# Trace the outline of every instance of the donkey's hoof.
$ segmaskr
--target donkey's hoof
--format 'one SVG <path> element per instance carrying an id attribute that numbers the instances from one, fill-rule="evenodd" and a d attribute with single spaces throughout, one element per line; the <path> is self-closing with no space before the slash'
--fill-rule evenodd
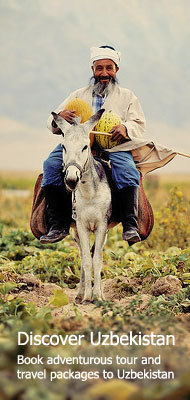
<path id="1" fill-rule="evenodd" d="M 82 302 L 83 305 L 87 305 L 91 303 L 92 303 L 92 298 L 84 298 Z"/>
<path id="2" fill-rule="evenodd" d="M 75 303 L 78 304 L 82 303 L 83 297 L 84 296 L 78 295 L 75 297 Z"/>
<path id="3" fill-rule="evenodd" d="M 100 296 L 96 297 L 98 296 L 93 296 L 93 303 L 100 302 L 98 301 L 102 302 L 106 300 L 105 299 L 103 296 Z"/>
<path id="4" fill-rule="evenodd" d="M 101 299 L 102 301 L 106 301 L 106 299 L 104 295 L 102 293 Z"/>
<path id="5" fill-rule="evenodd" d="M 105 301 L 105 296 L 104 298 L 103 292 L 104 291 L 100 290 L 97 292 L 93 291 L 93 302 L 95 303 L 97 301 Z"/>

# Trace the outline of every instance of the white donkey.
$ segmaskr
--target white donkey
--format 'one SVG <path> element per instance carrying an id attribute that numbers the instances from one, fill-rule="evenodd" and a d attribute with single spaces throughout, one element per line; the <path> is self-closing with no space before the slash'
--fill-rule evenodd
<path id="1" fill-rule="evenodd" d="M 75 123 L 71 125 L 57 114 L 52 113 L 54 120 L 63 133 L 64 137 L 62 142 L 63 150 L 63 170 L 65 173 L 65 186 L 75 194 L 73 195 L 74 201 L 76 225 L 72 225 L 74 232 L 74 236 L 79 248 L 81 260 L 81 273 L 79 289 L 76 299 L 77 302 L 87 302 L 96 299 L 103 299 L 103 293 L 101 285 L 102 253 L 104 243 L 105 243 L 109 217 L 112 211 L 111 204 L 111 193 L 103 167 L 99 162 L 95 161 L 91 153 L 89 134 L 95 125 L 99 120 L 104 111 L 102 108 L 86 122 L 80 125 L 80 121 L 76 118 Z M 90 232 L 93 232 L 95 236 L 94 243 L 94 252 L 91 256 L 90 245 Z M 91 280 L 92 276 L 92 267 L 94 271 L 94 286 L 92 291 L 92 284 Z"/>

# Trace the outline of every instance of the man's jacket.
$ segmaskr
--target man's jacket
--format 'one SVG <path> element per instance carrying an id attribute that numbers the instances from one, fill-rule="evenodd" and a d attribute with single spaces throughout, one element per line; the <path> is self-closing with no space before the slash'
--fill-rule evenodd
<path id="1" fill-rule="evenodd" d="M 131 151 L 136 164 L 136 165 L 143 175 L 163 166 L 173 159 L 178 152 L 177 150 L 169 149 L 155 143 L 149 138 L 145 138 L 143 137 L 146 127 L 145 117 L 140 104 L 133 92 L 126 88 L 121 88 L 116 84 L 112 88 L 103 105 L 105 111 L 111 111 L 119 115 L 124 125 L 126 126 L 129 139 L 125 142 L 116 146 L 111 149 L 107 150 L 108 152 Z M 70 101 L 76 97 L 78 97 L 87 102 L 92 109 L 92 94 L 93 86 L 86 86 L 88 87 L 81 88 L 71 93 L 58 107 L 54 112 L 58 113 L 64 110 L 69 101 Z M 59 128 L 52 128 L 52 116 L 48 117 L 47 125 L 48 129 L 54 134 L 58 134 Z"/>
<path id="2" fill-rule="evenodd" d="M 117 85 L 113 86 L 104 103 L 103 108 L 107 111 L 111 111 L 119 115 L 123 123 L 126 127 L 128 132 L 128 136 L 142 137 L 145 132 L 146 124 L 145 117 L 139 102 L 137 98 L 132 91 L 128 90 L 130 89 L 121 88 Z M 87 87 L 79 89 L 71 93 L 58 107 L 54 112 L 58 113 L 63 110 L 64 110 L 69 101 L 70 101 L 76 97 L 78 97 L 85 101 L 92 109 L 92 94 L 93 86 L 87 86 Z M 52 127 L 52 116 L 49 116 L 47 126 L 52 132 L 56 134 L 57 129 Z"/>

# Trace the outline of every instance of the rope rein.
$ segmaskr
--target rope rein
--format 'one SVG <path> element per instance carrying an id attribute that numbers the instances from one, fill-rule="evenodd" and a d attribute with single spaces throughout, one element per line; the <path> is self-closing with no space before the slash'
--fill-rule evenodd
<path id="1" fill-rule="evenodd" d="M 64 161 L 62 164 L 64 174 L 67 170 L 70 166 L 75 166 L 80 172 L 80 181 L 84 172 L 85 174 L 88 170 L 88 167 L 86 170 L 86 165 L 88 165 L 89 157 L 87 157 L 87 159 L 83 167 L 83 168 L 76 162 L 73 160 L 70 161 L 70 162 L 65 165 Z M 73 193 L 72 211 L 72 217 L 75 221 L 77 219 L 76 206 L 76 199 L 75 190 Z"/>

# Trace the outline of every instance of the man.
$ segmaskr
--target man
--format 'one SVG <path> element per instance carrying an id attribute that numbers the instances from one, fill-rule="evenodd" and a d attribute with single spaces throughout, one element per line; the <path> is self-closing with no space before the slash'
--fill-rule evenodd
<path id="1" fill-rule="evenodd" d="M 91 47 L 91 58 L 93 75 L 88 86 L 84 88 L 76 90 L 57 108 L 56 112 L 67 121 L 72 124 L 74 118 L 76 117 L 75 112 L 65 108 L 68 102 L 77 96 L 87 102 L 94 112 L 103 107 L 107 111 L 111 110 L 121 117 L 122 123 L 112 128 L 112 140 L 122 139 L 123 144 L 132 137 L 141 137 L 145 130 L 145 119 L 142 109 L 136 96 L 129 89 L 119 88 L 116 76 L 119 69 L 120 59 L 120 53 L 110 46 Z M 62 147 L 60 143 L 44 163 L 44 173 L 42 182 L 48 207 L 47 209 L 50 225 L 48 234 L 41 237 L 40 240 L 43 243 L 52 243 L 61 240 L 69 234 L 69 230 L 71 219 L 71 198 L 64 188 L 62 170 Z M 131 152 L 122 150 L 122 143 L 107 152 L 112 168 L 112 177 L 119 190 L 120 205 L 122 217 L 123 233 L 123 240 L 127 240 L 130 245 L 139 241 L 138 226 L 137 222 L 138 212 L 138 191 L 140 174 L 135 165 Z M 61 133 L 51 115 L 48 120 L 48 128 L 55 134 L 61 134 Z"/>

